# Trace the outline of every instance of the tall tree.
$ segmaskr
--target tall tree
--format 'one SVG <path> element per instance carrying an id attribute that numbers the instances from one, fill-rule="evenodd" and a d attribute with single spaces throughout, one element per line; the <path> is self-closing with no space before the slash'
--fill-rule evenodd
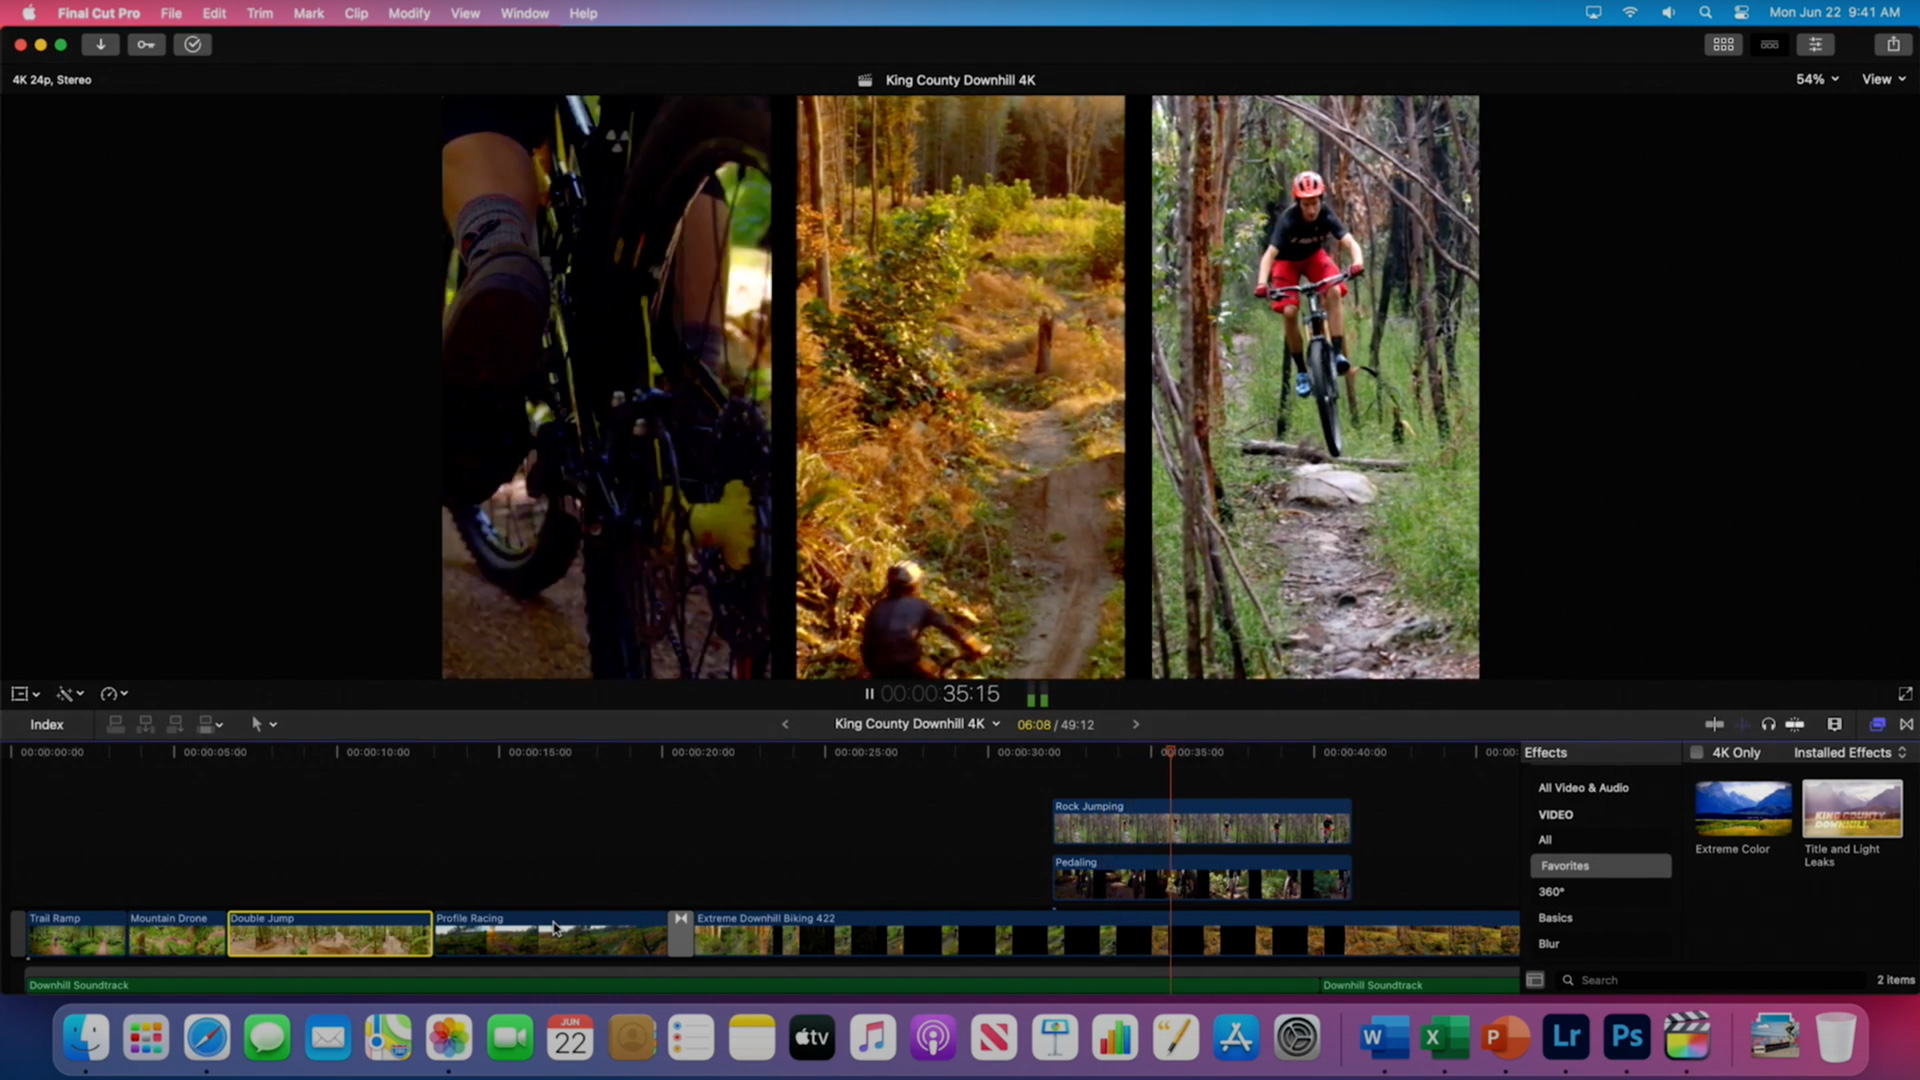
<path id="1" fill-rule="evenodd" d="M 869 255 L 877 255 L 877 236 L 879 219 L 878 204 L 879 180 L 877 170 L 877 147 L 880 140 L 877 107 L 878 96 L 868 95 L 870 128 L 868 146 L 868 177 L 871 199 L 871 219 L 869 225 Z"/>
<path id="2" fill-rule="evenodd" d="M 1431 220 L 1434 210 L 1433 199 L 1428 194 L 1419 212 L 1409 214 L 1413 236 L 1410 243 L 1412 282 L 1419 313 L 1420 346 L 1418 364 L 1424 371 L 1427 387 L 1431 394 L 1436 430 L 1442 437 L 1448 436 L 1450 427 L 1445 394 L 1445 383 L 1441 373 L 1436 349 L 1433 287 L 1425 220 Z M 1404 96 L 1402 100 L 1408 155 L 1415 162 L 1422 157 L 1422 135 L 1413 96 Z M 1416 401 L 1418 397 L 1418 373 L 1416 373 Z"/>
<path id="3" fill-rule="evenodd" d="M 825 210 L 825 158 L 820 109 L 817 97 L 808 95 L 800 97 L 805 115 L 808 147 L 810 202 L 815 224 L 820 231 L 817 265 L 818 296 L 829 309 L 833 306 L 831 278 L 831 246 Z"/>

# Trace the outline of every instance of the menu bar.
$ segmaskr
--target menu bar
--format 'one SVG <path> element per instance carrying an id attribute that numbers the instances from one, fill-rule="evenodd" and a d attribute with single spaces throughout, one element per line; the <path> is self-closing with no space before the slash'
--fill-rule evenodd
<path id="1" fill-rule="evenodd" d="M 1823 6 L 1817 5 L 1658 8 L 1548 0 L 1477 0 L 1441 5 L 1422 0 L 1350 0 L 1338 5 L 1303 6 L 1281 10 L 1223 0 L 1197 0 L 1172 7 L 1146 0 L 1060 0 L 1044 6 L 1021 0 L 980 0 L 964 5 L 901 5 L 893 0 L 833 0 L 820 4 L 797 4 L 787 0 L 595 0 L 589 3 L 506 2 L 422 5 L 412 4 L 330 3 L 108 7 L 50 5 L 9 0 L 0 15 L 11 29 L 46 21 L 95 25 L 144 23 L 360 25 L 887 26 L 1536 26 L 1638 27 L 1683 25 L 1706 28 L 1888 26 L 1904 24 L 1898 5 Z"/>

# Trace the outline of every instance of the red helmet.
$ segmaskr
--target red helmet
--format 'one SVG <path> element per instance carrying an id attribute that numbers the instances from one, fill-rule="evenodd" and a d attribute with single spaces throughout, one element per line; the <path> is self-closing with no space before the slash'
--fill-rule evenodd
<path id="1" fill-rule="evenodd" d="M 1325 195 L 1326 187 L 1324 180 L 1318 173 L 1311 171 L 1306 171 L 1299 174 L 1293 181 L 1292 192 L 1295 198 L 1319 197 Z"/>

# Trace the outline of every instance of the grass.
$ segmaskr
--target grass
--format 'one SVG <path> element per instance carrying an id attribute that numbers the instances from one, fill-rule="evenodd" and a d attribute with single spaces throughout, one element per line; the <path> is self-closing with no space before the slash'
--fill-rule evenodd
<path id="1" fill-rule="evenodd" d="M 1696 835 L 1711 837 L 1775 837 L 1792 835 L 1792 819 L 1774 819 L 1739 821 L 1708 819 L 1696 819 Z"/>
<path id="2" fill-rule="evenodd" d="M 1123 579 L 1116 583 L 1102 605 L 1099 639 L 1079 677 L 1085 679 L 1122 679 L 1126 674 L 1125 617 L 1125 583 Z"/>
<path id="3" fill-rule="evenodd" d="M 1376 410 L 1382 383 L 1363 372 L 1358 381 L 1362 421 L 1356 426 L 1342 401 L 1342 430 L 1346 457 L 1403 458 L 1411 467 L 1403 477 L 1374 474 L 1383 491 L 1378 509 L 1377 555 L 1394 571 L 1405 597 L 1453 625 L 1455 639 L 1463 649 L 1477 648 L 1479 629 L 1479 344 L 1477 326 L 1464 327 L 1457 345 L 1458 387 L 1449 387 L 1449 414 L 1455 419 L 1451 437 L 1442 443 L 1428 419 L 1416 422 L 1414 434 L 1399 445 Z M 1214 462 L 1227 493 L 1226 530 L 1278 638 L 1291 633 L 1280 587 L 1285 568 L 1272 539 L 1290 520 L 1286 510 L 1258 497 L 1292 472 L 1290 459 L 1243 456 L 1237 446 L 1246 439 L 1273 439 L 1281 400 L 1287 401 L 1290 418 L 1288 441 L 1323 441 L 1311 403 L 1294 397 L 1284 377 L 1285 344 L 1283 320 L 1265 311 L 1253 311 L 1244 320 L 1249 339 L 1243 352 L 1230 348 L 1225 417 L 1215 427 Z M 1160 564 L 1176 676 L 1185 677 L 1181 554 L 1182 505 L 1155 446 L 1152 505 L 1154 548 Z M 1380 361 L 1411 418 L 1410 364 L 1418 349 L 1413 321 L 1395 316 L 1383 336 Z M 1249 595 L 1229 565 L 1226 571 L 1255 675 L 1261 671 L 1252 658 L 1272 648 Z M 1349 356 L 1370 367 L 1371 319 L 1349 319 Z M 1216 628 L 1220 655 L 1206 664 L 1209 674 L 1218 675 L 1229 663 L 1224 630 Z M 1163 342 L 1171 342 L 1173 331 L 1163 317 L 1158 320 Z"/>

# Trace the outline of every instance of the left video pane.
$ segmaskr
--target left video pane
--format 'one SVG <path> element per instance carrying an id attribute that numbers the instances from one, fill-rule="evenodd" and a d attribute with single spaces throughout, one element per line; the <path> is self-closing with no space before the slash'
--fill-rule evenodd
<path id="1" fill-rule="evenodd" d="M 443 480 L 442 675 L 446 678 L 765 678 L 768 673 L 768 583 L 774 556 L 770 519 L 771 417 L 768 398 L 772 308 L 770 102 L 764 98 L 570 96 L 447 98 L 443 104 Z"/>
<path id="2" fill-rule="evenodd" d="M 1121 678 L 1124 672 L 1126 102 L 1121 97 L 804 97 L 795 105 L 799 136 L 796 424 L 798 563 L 796 672 L 810 679 Z"/>

